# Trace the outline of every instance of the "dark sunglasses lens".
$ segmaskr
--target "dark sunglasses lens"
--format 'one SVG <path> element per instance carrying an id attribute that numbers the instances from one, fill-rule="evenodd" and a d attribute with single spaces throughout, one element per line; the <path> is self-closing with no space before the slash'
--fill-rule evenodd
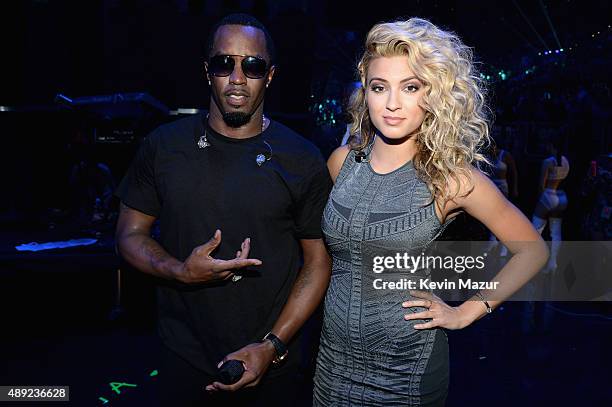
<path id="1" fill-rule="evenodd" d="M 253 79 L 257 79 L 261 78 L 265 76 L 267 72 L 267 65 L 266 61 L 260 58 L 254 57 L 246 57 L 242 62 L 242 67 L 244 74 L 248 77 Z"/>
<path id="2" fill-rule="evenodd" d="M 221 76 L 221 77 L 230 75 L 232 73 L 234 66 L 234 62 L 233 58 L 229 56 L 218 55 L 211 58 L 209 64 L 209 73 L 215 76 Z"/>

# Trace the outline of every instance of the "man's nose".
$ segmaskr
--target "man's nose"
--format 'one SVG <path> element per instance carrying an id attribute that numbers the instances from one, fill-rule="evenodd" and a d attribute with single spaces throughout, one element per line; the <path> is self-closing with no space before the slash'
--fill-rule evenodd
<path id="1" fill-rule="evenodd" d="M 241 62 L 242 61 L 236 61 L 234 68 L 231 74 L 230 73 L 230 78 L 229 80 L 231 84 L 239 85 L 246 84 L 246 77 L 242 71 Z"/>

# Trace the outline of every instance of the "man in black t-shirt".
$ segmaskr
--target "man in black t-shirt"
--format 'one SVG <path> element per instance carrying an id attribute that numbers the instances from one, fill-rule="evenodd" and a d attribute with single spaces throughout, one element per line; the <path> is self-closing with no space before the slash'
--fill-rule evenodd
<path id="1" fill-rule="evenodd" d="M 254 18 L 244 15 L 229 15 L 213 28 L 205 68 L 211 91 L 210 111 L 161 126 L 147 137 L 116 193 L 122 201 L 117 230 L 118 248 L 126 260 L 140 270 L 158 277 L 159 333 L 165 346 L 164 364 L 160 370 L 161 405 L 290 405 L 297 394 L 295 373 L 297 365 L 297 332 L 322 300 L 330 278 L 330 260 L 323 242 L 320 227 L 322 212 L 332 185 L 324 160 L 313 145 L 286 127 L 263 116 L 264 94 L 274 75 L 274 48 L 267 30 Z M 241 360 L 246 370 L 241 379 L 233 385 L 224 385 L 216 380 L 218 366 L 230 359 Z M 160 221 L 160 243 L 149 237 L 155 219 Z"/>

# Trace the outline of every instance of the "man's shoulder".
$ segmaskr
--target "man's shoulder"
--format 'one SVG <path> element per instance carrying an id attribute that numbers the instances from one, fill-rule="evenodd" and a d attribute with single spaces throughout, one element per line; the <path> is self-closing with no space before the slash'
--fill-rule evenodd
<path id="1" fill-rule="evenodd" d="M 187 139 L 190 140 L 193 138 L 196 127 L 201 125 L 201 114 L 195 114 L 190 116 L 184 117 L 162 124 L 157 127 L 147 136 L 153 143 L 164 142 L 168 142 L 172 143 Z"/>
<path id="2" fill-rule="evenodd" d="M 274 136 L 282 146 L 283 150 L 292 153 L 309 156 L 315 159 L 322 159 L 321 152 L 317 146 L 294 130 L 277 121 L 273 121 L 273 128 Z"/>

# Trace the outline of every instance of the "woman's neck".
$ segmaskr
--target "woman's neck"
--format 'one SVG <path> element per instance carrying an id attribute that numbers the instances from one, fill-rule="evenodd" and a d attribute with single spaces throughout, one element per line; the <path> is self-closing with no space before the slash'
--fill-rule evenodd
<path id="1" fill-rule="evenodd" d="M 370 154 L 370 164 L 378 173 L 388 173 L 394 171 L 413 159 L 417 152 L 416 137 L 412 136 L 401 140 L 389 139 L 383 136 L 377 135 L 374 141 L 374 145 Z"/>

